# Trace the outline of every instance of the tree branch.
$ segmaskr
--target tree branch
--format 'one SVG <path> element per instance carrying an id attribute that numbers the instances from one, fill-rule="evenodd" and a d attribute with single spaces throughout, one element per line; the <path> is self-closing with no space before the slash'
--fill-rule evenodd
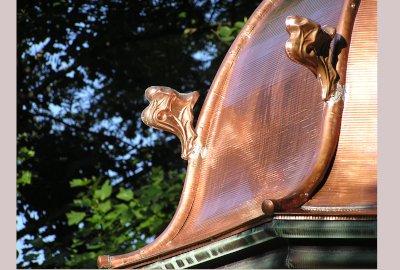
<path id="1" fill-rule="evenodd" d="M 34 116 L 39 116 L 47 118 L 59 123 L 60 123 L 70 128 L 86 133 L 91 134 L 104 139 L 115 140 L 130 147 L 130 149 L 128 149 L 128 151 L 132 150 L 132 148 L 136 148 L 136 146 L 129 143 L 125 141 L 118 137 L 114 136 L 107 135 L 103 133 L 100 133 L 96 132 L 83 128 L 79 126 L 73 125 L 65 122 L 64 120 L 49 114 L 43 113 L 37 112 L 39 113 L 30 113 Z"/>

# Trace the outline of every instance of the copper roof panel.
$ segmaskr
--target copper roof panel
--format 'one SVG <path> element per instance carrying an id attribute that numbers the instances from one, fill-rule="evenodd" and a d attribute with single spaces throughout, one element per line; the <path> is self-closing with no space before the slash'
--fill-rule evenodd
<path id="1" fill-rule="evenodd" d="M 321 189 L 305 206 L 309 209 L 336 207 L 345 210 L 362 210 L 376 207 L 377 201 L 377 0 L 372 0 L 362 1 L 355 22 L 350 47 L 347 71 L 346 93 L 341 130 L 337 152 L 332 169 L 325 184 Z"/>

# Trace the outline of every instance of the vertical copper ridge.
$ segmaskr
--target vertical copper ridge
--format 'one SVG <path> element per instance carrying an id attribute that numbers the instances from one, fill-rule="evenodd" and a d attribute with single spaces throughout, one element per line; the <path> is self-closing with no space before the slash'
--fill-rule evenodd
<path id="1" fill-rule="evenodd" d="M 296 208 L 307 202 L 317 187 L 322 181 L 333 157 L 339 138 L 344 102 L 345 77 L 348 53 L 348 49 L 352 30 L 359 3 L 359 1 L 346 1 L 342 13 L 342 17 L 338 26 L 338 32 L 339 38 L 335 38 L 334 49 L 330 50 L 330 42 L 335 36 L 335 28 L 328 26 L 322 26 L 306 18 L 298 16 L 288 16 L 286 22 L 286 28 L 290 36 L 285 46 L 286 52 L 289 58 L 293 61 L 305 66 L 316 75 L 321 84 L 322 92 L 322 97 L 325 102 L 321 138 L 321 142 L 313 159 L 313 164 L 309 170 L 308 174 L 303 178 L 300 185 L 288 195 L 279 199 L 268 199 L 263 202 L 261 208 L 265 214 L 270 215 L 277 211 L 281 211 Z M 341 70 L 335 70 L 335 58 L 338 57 L 337 65 Z"/>
<path id="2" fill-rule="evenodd" d="M 341 18 L 336 28 L 337 32 L 333 45 L 333 55 L 338 57 L 336 65 L 336 69 L 339 75 L 339 84 L 345 85 L 346 81 L 347 66 L 350 46 L 353 29 L 354 24 L 361 0 L 346 0 L 345 4 L 343 8 Z"/>
<path id="3" fill-rule="evenodd" d="M 194 105 L 198 99 L 199 93 L 196 91 L 184 94 L 180 93 L 175 90 L 168 87 L 158 86 L 153 86 L 146 89 L 145 96 L 150 103 L 142 113 L 142 121 L 148 126 L 175 134 L 180 139 L 182 152 L 181 157 L 186 160 L 187 160 L 194 151 L 194 142 L 197 136 L 193 126 L 193 109 Z"/>

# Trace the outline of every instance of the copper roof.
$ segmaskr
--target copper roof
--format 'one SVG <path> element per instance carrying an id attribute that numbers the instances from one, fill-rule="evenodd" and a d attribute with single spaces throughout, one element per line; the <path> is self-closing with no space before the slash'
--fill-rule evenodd
<path id="1" fill-rule="evenodd" d="M 99 257 L 99 267 L 121 268 L 142 266 L 195 248 L 215 240 L 227 237 L 279 216 L 314 218 L 330 216 L 334 218 L 376 215 L 376 118 L 376 90 L 377 30 L 376 1 L 350 1 L 312 0 L 296 1 L 264 0 L 253 14 L 229 50 L 211 86 L 194 131 L 188 126 L 192 120 L 191 110 L 198 94 L 183 95 L 163 86 L 150 88 L 152 102 L 143 119 L 157 128 L 163 128 L 178 135 L 184 145 L 182 156 L 189 159 L 187 174 L 180 202 L 174 218 L 164 232 L 150 244 L 136 251 L 124 255 Z M 330 40 L 334 36 L 333 47 L 329 50 Z M 155 102 L 153 96 L 156 92 L 159 97 Z"/>

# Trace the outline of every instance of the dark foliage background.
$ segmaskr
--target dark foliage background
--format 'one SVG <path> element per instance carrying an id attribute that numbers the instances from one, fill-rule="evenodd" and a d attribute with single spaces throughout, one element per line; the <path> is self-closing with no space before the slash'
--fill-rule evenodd
<path id="1" fill-rule="evenodd" d="M 238 0 L 213 1 L 165 0 L 108 1 L 98 0 L 71 0 L 45 1 L 18 0 L 17 5 L 17 101 L 18 152 L 17 207 L 17 268 L 96 268 L 96 257 L 101 254 L 119 254 L 137 249 L 150 241 L 165 228 L 172 217 L 178 203 L 184 179 L 186 163 L 180 159 L 179 141 L 171 135 L 149 129 L 140 120 L 140 113 L 145 108 L 144 91 L 149 85 L 165 85 L 182 92 L 200 90 L 202 98 L 196 108 L 198 114 L 210 84 L 231 42 L 260 1 Z"/>

